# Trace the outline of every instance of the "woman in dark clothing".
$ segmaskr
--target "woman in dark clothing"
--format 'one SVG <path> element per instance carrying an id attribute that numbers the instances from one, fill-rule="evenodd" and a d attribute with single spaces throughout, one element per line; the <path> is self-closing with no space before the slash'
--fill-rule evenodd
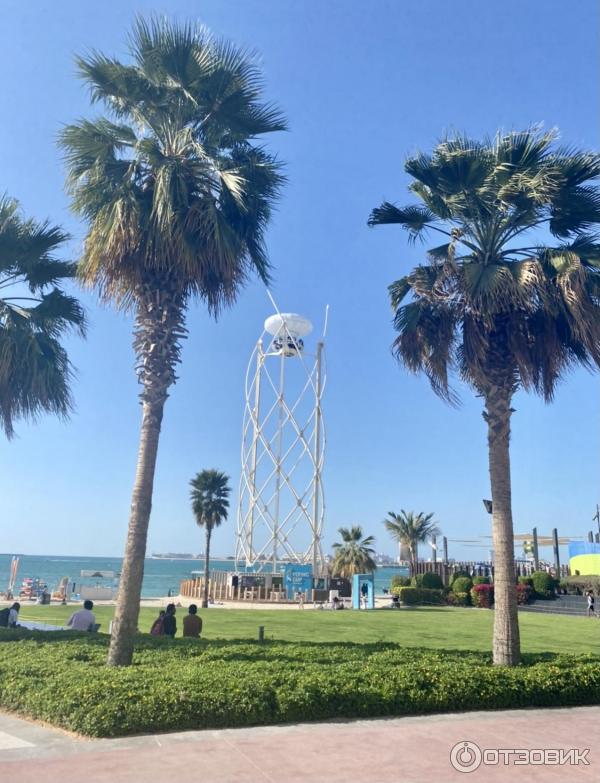
<path id="1" fill-rule="evenodd" d="M 175 616 L 176 610 L 175 605 L 172 603 L 166 607 L 166 611 L 165 616 L 163 620 L 163 634 L 174 638 L 177 630 L 177 625 Z"/>

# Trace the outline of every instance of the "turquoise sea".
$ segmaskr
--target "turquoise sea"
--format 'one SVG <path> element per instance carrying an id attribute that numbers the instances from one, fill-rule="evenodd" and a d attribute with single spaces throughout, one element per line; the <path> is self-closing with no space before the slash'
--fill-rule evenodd
<path id="1" fill-rule="evenodd" d="M 116 558 L 61 556 L 21 555 L 15 594 L 24 578 L 39 578 L 47 583 L 49 590 L 54 590 L 62 578 L 67 577 L 78 586 L 98 584 L 99 580 L 92 578 L 81 578 L 80 571 L 111 571 L 120 572 L 122 559 Z M 166 596 L 170 590 L 173 594 L 178 594 L 180 581 L 191 577 L 191 571 L 203 571 L 203 560 L 171 560 L 146 558 L 142 595 L 148 598 Z M 382 566 L 375 572 L 375 593 L 381 593 L 384 587 L 389 587 L 393 574 L 407 574 L 408 569 L 398 566 Z M 8 583 L 10 566 L 12 555 L 17 553 L 0 554 L 0 592 L 6 591 Z M 210 567 L 215 570 L 234 571 L 235 565 L 233 560 L 223 559 L 211 559 Z M 101 583 L 109 586 L 111 581 L 105 581 Z"/>

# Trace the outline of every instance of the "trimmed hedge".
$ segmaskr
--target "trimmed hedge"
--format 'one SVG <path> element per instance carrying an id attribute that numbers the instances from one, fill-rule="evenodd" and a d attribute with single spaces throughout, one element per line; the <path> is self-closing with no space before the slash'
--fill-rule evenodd
<path id="1" fill-rule="evenodd" d="M 555 589 L 557 582 L 552 575 L 544 571 L 536 571 L 531 574 L 532 585 L 537 598 L 546 599 L 551 599 L 555 597 Z"/>
<path id="2" fill-rule="evenodd" d="M 560 580 L 560 588 L 569 594 L 585 594 L 588 590 L 592 590 L 596 596 L 600 596 L 600 577 L 597 575 L 592 575 L 584 576 L 570 576 Z"/>
<path id="3" fill-rule="evenodd" d="M 470 596 L 468 592 L 454 592 L 454 591 L 447 594 L 446 599 L 448 605 L 455 606 L 470 606 L 471 604 Z"/>
<path id="4" fill-rule="evenodd" d="M 473 581 L 470 577 L 462 576 L 453 580 L 452 585 L 452 593 L 468 593 L 471 589 L 473 585 Z"/>
<path id="5" fill-rule="evenodd" d="M 452 576 L 450 586 L 453 587 L 454 582 L 459 578 L 465 577 L 471 579 L 471 577 L 469 573 L 465 571 L 456 571 Z"/>
<path id="6" fill-rule="evenodd" d="M 441 578 L 437 573 L 429 572 L 413 576 L 410 581 L 410 586 L 420 588 L 441 590 L 444 586 Z"/>
<path id="7" fill-rule="evenodd" d="M 473 585 L 482 584 L 490 584 L 491 580 L 489 576 L 474 576 L 472 582 L 473 580 Z"/>
<path id="8" fill-rule="evenodd" d="M 437 712 L 543 706 L 568 706 L 600 703 L 600 659 L 596 656 L 528 655 L 518 668 L 494 667 L 488 653 L 438 652 L 402 648 L 395 644 L 335 644 L 170 640 L 141 636 L 137 641 L 133 667 L 112 669 L 104 664 L 108 637 L 83 635 L 0 631 L 0 684 L 0 707 L 90 736 L 121 736 L 133 733 L 273 724 L 298 721 L 373 717 Z"/>
<path id="9" fill-rule="evenodd" d="M 409 605 L 426 604 L 434 604 L 436 605 L 445 603 L 445 598 L 444 591 L 441 590 L 413 587 L 404 587 L 399 589 L 399 598 L 401 603 Z"/>

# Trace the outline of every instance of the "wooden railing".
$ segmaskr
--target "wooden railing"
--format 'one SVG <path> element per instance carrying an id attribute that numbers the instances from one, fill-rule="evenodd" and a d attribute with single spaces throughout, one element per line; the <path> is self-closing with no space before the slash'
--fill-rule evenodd
<path id="1" fill-rule="evenodd" d="M 437 573 L 446 586 L 450 583 L 454 574 L 463 570 L 473 576 L 490 576 L 493 580 L 494 570 L 493 562 L 467 561 L 450 563 L 438 562 L 417 562 L 416 570 L 411 568 L 411 576 L 427 573 Z M 531 575 L 535 569 L 532 562 L 517 560 L 515 564 L 515 577 Z M 540 565 L 539 570 L 545 570 L 560 578 L 571 575 L 568 565 L 560 565 L 558 573 L 554 567 Z"/>
<path id="2" fill-rule="evenodd" d="M 240 577 L 237 588 L 232 585 L 228 573 L 216 571 L 209 575 L 209 583 L 208 587 L 209 599 L 216 602 L 224 600 L 237 601 L 286 601 L 286 594 L 282 587 L 273 588 L 264 586 L 242 587 Z M 187 598 L 202 599 L 204 595 L 204 576 L 186 580 L 180 582 L 180 595 Z"/>

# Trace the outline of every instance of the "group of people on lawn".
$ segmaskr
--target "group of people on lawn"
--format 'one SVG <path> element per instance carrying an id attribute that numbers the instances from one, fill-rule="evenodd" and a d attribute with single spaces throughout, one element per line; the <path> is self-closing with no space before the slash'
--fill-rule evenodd
<path id="1" fill-rule="evenodd" d="M 177 631 L 176 612 L 176 608 L 174 602 L 167 605 L 166 610 L 161 610 L 158 617 L 153 623 L 150 632 L 152 635 L 159 636 L 163 635 L 174 638 Z M 183 620 L 183 637 L 194 638 L 199 638 L 202 630 L 202 620 L 197 613 L 198 608 L 196 604 L 191 604 L 188 609 L 188 613 Z"/>
<path id="2" fill-rule="evenodd" d="M 92 611 L 94 603 L 90 600 L 85 600 L 83 604 L 83 608 L 73 613 L 66 623 L 67 627 L 73 630 L 84 631 L 92 631 L 97 630 L 95 616 Z M 18 627 L 19 612 L 21 607 L 19 602 L 15 602 L 10 606 L 0 611 L 0 627 L 14 628 Z"/>
<path id="3" fill-rule="evenodd" d="M 167 636 L 174 638 L 177 631 L 176 608 L 174 603 L 169 603 L 165 610 L 161 610 L 157 619 L 153 622 L 150 633 L 157 636 Z M 66 624 L 69 629 L 80 631 L 93 631 L 98 629 L 93 611 L 93 601 L 85 600 L 82 608 L 71 615 Z M 197 613 L 198 609 L 197 605 L 193 604 L 189 606 L 188 613 L 183 620 L 183 637 L 199 638 L 202 630 L 202 620 Z M 0 627 L 14 628 L 18 626 L 18 619 L 20 604 L 16 601 L 13 605 L 0 611 Z"/>

